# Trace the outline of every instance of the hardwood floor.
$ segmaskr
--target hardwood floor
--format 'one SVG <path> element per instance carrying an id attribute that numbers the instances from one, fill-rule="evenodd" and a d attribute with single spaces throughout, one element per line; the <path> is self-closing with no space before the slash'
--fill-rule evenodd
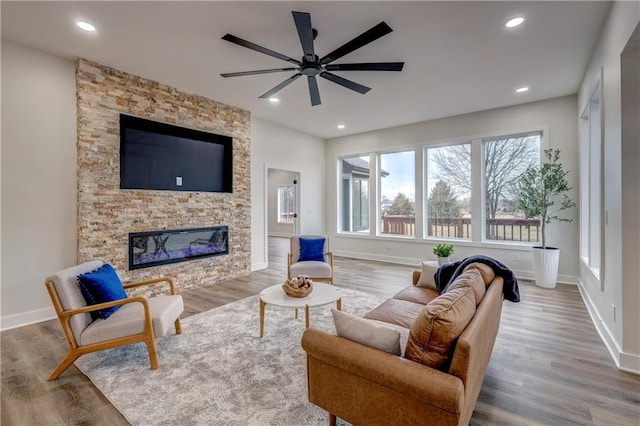
<path id="1" fill-rule="evenodd" d="M 541 289 L 526 282 L 520 282 L 522 303 L 504 301 L 501 328 L 471 424 L 480 425 L 640 425 L 640 377 L 617 370 L 596 332 L 576 287 L 562 284 L 553 290 Z M 67 345 L 57 319 L 1 332 L 1 425 L 125 425 L 129 423 L 73 365 L 57 381 L 48 382 L 47 377 L 66 353 Z M 249 276 L 198 289 L 184 291 L 185 310 L 183 318 L 259 293 L 262 288 L 281 283 L 286 273 L 286 254 L 288 250 L 288 239 L 269 238 L 269 268 L 253 273 Z M 413 267 L 335 257 L 335 281 L 337 285 L 389 297 L 410 283 Z"/>

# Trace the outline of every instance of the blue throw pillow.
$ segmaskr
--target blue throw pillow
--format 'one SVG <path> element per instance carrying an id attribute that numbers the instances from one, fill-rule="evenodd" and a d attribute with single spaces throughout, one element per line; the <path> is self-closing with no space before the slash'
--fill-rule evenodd
<path id="1" fill-rule="evenodd" d="M 325 238 L 304 238 L 299 238 L 300 250 L 300 255 L 298 261 L 325 261 L 324 254 Z"/>
<path id="2" fill-rule="evenodd" d="M 108 264 L 104 264 L 103 266 L 91 272 L 79 275 L 78 278 L 80 288 L 84 298 L 88 305 L 93 305 L 117 300 L 126 299 L 127 295 L 120 280 L 112 266 Z M 121 306 L 115 306 L 106 309 L 90 312 L 91 315 L 94 320 L 99 318 L 106 319 Z"/>

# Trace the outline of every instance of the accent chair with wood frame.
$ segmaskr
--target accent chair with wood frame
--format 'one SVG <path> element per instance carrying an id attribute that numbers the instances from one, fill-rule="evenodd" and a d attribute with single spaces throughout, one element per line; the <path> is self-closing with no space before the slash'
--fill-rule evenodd
<path id="1" fill-rule="evenodd" d="M 314 281 L 324 281 L 333 284 L 334 269 L 333 260 L 333 255 L 329 250 L 329 239 L 324 235 L 301 235 L 291 237 L 290 242 L 290 251 L 288 255 L 287 274 L 288 279 L 302 275 L 307 275 Z M 321 249 L 321 256 L 314 260 L 305 260 L 303 256 L 304 247 L 301 247 L 301 239 L 311 240 L 324 239 L 324 244 Z"/>
<path id="2" fill-rule="evenodd" d="M 138 296 L 92 305 L 88 305 L 83 296 L 78 281 L 78 275 L 91 272 L 103 266 L 103 261 L 94 260 L 57 272 L 46 279 L 46 286 L 70 348 L 67 354 L 48 379 L 55 380 L 81 355 L 125 345 L 142 342 L 148 347 L 151 369 L 156 370 L 158 366 L 156 339 L 164 336 L 173 325 L 177 334 L 181 334 L 180 316 L 184 309 L 182 296 L 176 294 L 174 282 L 169 278 L 158 278 L 139 282 L 123 284 L 124 290 L 164 282 L 169 288 L 169 295 L 150 297 Z M 115 306 L 121 306 L 106 319 L 93 319 L 90 313 Z"/>

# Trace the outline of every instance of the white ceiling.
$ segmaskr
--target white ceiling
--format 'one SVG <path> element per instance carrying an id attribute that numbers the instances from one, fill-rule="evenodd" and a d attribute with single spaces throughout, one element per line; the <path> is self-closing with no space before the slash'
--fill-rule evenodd
<path id="1" fill-rule="evenodd" d="M 255 116 L 324 138 L 328 138 L 567 95 L 576 93 L 609 9 L 610 2 L 575 1 L 561 2 L 343 2 L 130 2 L 17 2 L 1 1 L 2 38 L 68 58 L 81 57 L 221 102 L 249 110 Z M 293 10 L 311 13 L 312 25 L 320 32 L 314 44 L 316 53 L 322 56 L 382 21 L 387 22 L 393 32 L 340 59 L 334 63 L 405 61 L 403 72 L 344 71 L 334 73 L 373 88 L 368 94 L 361 95 L 323 79 L 318 79 L 322 105 L 311 107 L 306 81 L 299 79 L 278 93 L 281 103 L 274 105 L 257 97 L 290 76 L 291 72 L 222 79 L 219 73 L 286 67 L 291 64 L 221 40 L 224 34 L 229 33 L 297 59 L 303 56 L 292 15 Z M 526 22 L 518 28 L 508 30 L 503 24 L 515 15 L 525 16 Z M 83 19 L 97 26 L 97 33 L 84 33 L 73 22 Z M 529 93 L 515 94 L 515 88 L 529 86 Z M 344 130 L 335 128 L 338 123 L 346 124 Z"/>

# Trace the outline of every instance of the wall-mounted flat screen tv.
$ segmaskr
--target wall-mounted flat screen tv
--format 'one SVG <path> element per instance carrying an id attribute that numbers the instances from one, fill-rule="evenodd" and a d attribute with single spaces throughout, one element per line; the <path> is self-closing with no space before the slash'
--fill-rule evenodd
<path id="1" fill-rule="evenodd" d="M 233 166 L 232 137 L 224 136 L 120 114 L 120 189 L 129 189 L 217 192 L 232 192 Z"/>

